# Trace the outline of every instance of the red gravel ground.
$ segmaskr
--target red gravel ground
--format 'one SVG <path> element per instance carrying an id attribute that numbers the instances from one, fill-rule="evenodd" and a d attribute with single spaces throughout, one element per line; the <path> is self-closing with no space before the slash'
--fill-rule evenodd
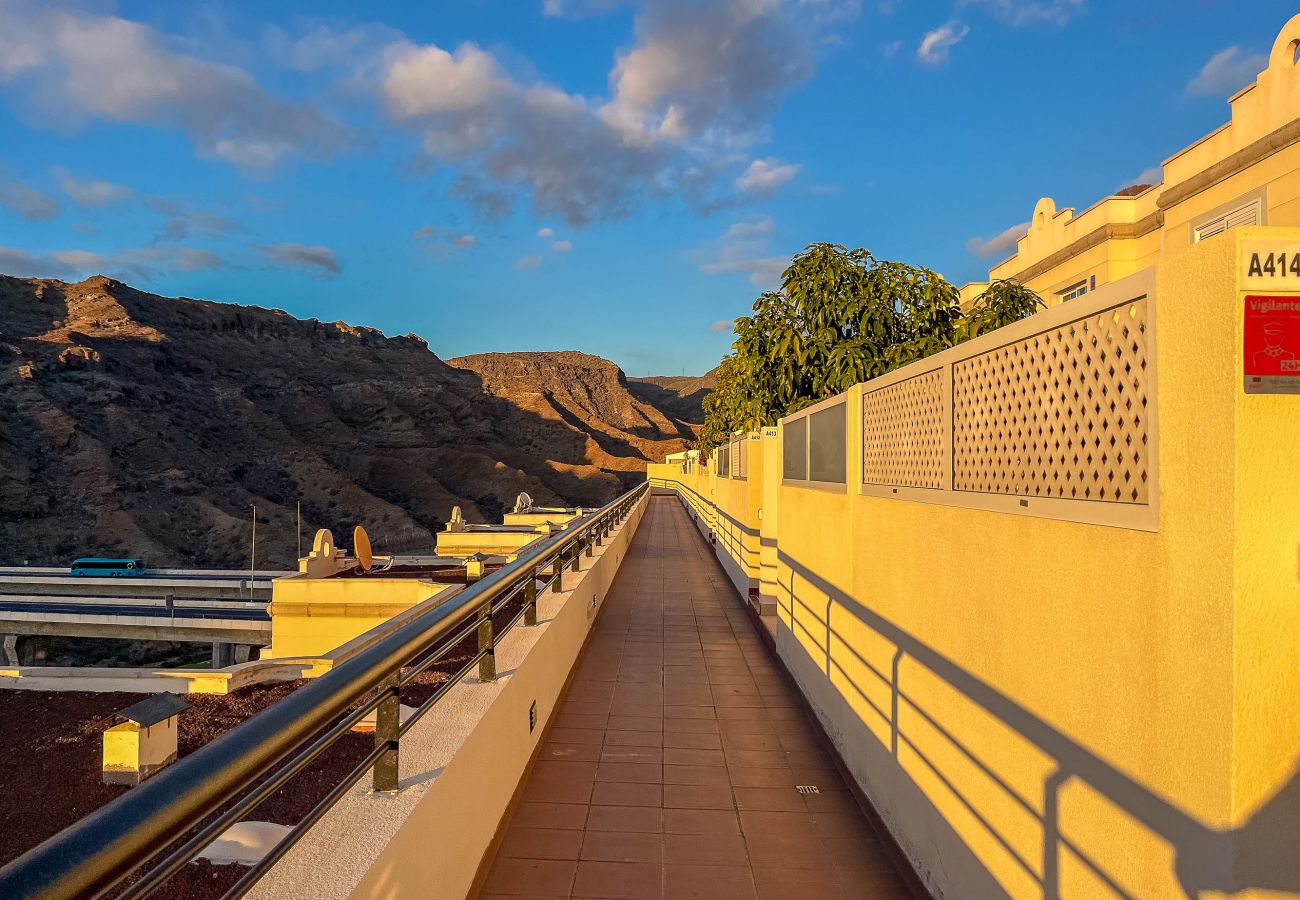
<path id="1" fill-rule="evenodd" d="M 143 694 L 0 690 L 0 866 L 131 789 L 124 786 L 104 785 L 101 780 L 102 733 L 111 715 L 148 696 Z M 349 734 L 341 738 L 309 767 L 268 798 L 249 815 L 248 819 L 292 825 L 301 820 L 374 746 L 370 734 Z M 188 695 L 191 708 L 180 715 L 179 756 L 186 756 L 295 690 L 303 681 L 252 686 L 229 695 Z M 153 896 L 189 900 L 220 897 L 245 871 L 240 865 L 215 866 L 200 861 L 190 865 Z M 448 676 L 462 668 L 477 649 L 472 636 L 403 689 L 402 702 L 414 707 L 425 701 Z M 517 600 L 493 617 L 500 628 L 518 611 Z"/>

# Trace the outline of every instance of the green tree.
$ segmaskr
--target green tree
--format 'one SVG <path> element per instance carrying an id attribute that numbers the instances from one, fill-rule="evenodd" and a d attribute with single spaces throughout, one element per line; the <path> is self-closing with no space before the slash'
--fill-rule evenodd
<path id="1" fill-rule="evenodd" d="M 968 315 L 961 314 L 958 290 L 930 268 L 876 259 L 868 250 L 815 242 L 796 255 L 783 275 L 780 290 L 761 294 L 750 315 L 736 320 L 734 352 L 724 359 L 718 374 L 718 386 L 705 400 L 706 420 L 697 445 L 705 453 L 727 441 L 731 432 L 773 424 L 780 418 L 848 388 L 1030 314 L 1042 304 L 1036 294 L 1013 281 L 996 281 L 976 300 Z"/>

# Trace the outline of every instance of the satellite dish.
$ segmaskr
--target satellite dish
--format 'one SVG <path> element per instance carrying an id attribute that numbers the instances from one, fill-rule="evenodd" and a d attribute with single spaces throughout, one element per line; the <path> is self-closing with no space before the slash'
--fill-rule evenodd
<path id="1" fill-rule="evenodd" d="M 371 542 L 366 531 L 363 526 L 357 525 L 354 530 L 353 537 L 354 551 L 361 569 L 366 572 L 370 571 L 373 565 L 373 558 Z"/>

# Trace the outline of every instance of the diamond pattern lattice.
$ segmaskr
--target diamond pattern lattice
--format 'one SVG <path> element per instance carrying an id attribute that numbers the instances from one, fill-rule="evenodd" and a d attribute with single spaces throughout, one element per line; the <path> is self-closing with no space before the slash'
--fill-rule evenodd
<path id="1" fill-rule="evenodd" d="M 939 489 L 945 488 L 943 409 L 943 389 L 944 370 L 938 369 L 865 394 L 863 399 L 864 431 L 864 482 L 870 484 Z"/>
<path id="2" fill-rule="evenodd" d="M 1148 407 L 1147 300 L 1142 298 L 953 364 L 953 490 L 1139 504 L 1148 503 Z"/>

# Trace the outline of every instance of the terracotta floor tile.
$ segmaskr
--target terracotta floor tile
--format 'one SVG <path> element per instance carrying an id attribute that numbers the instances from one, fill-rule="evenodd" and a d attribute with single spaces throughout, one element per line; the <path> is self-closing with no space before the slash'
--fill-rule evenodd
<path id="1" fill-rule="evenodd" d="M 749 859 L 745 842 L 741 835 L 713 833 L 701 840 L 701 835 L 671 833 L 664 835 L 663 858 L 666 864 L 722 865 L 729 866 L 749 866 Z"/>
<path id="2" fill-rule="evenodd" d="M 727 761 L 722 750 L 715 750 L 673 748 L 665 748 L 664 755 L 665 764 L 680 765 L 701 765 L 724 766 Z"/>
<path id="3" fill-rule="evenodd" d="M 571 861 L 516 859 L 499 857 L 487 881 L 486 892 L 517 896 L 568 896 L 573 883 L 577 864 Z"/>
<path id="4" fill-rule="evenodd" d="M 664 746 L 664 736 L 662 730 L 610 730 L 605 733 L 605 746 L 620 745 L 650 747 Z"/>
<path id="5" fill-rule="evenodd" d="M 508 858 L 575 860 L 579 858 L 579 851 L 583 843 L 583 833 L 575 830 L 513 826 L 507 834 L 502 844 L 501 855 Z"/>
<path id="6" fill-rule="evenodd" d="M 762 750 L 779 752 L 784 750 L 779 738 L 776 734 L 770 732 L 748 733 L 737 733 L 727 732 L 722 735 L 724 748 L 728 750 Z"/>
<path id="7" fill-rule="evenodd" d="M 573 897 L 602 898 L 606 900 L 658 900 L 663 896 L 661 866 L 649 863 L 616 863 L 584 860 L 578 863 L 573 888 Z"/>
<path id="8" fill-rule="evenodd" d="M 554 728 L 597 729 L 605 729 L 608 716 L 602 714 L 598 715 L 558 712 L 554 724 Z"/>
<path id="9" fill-rule="evenodd" d="M 584 900 L 872 900 L 902 896 L 903 883 L 831 761 L 795 687 L 772 660 L 707 545 L 675 500 L 655 498 L 600 614 L 572 682 L 559 705 L 487 881 L 484 899 L 577 898 Z M 799 784 L 817 785 L 819 794 L 798 794 Z"/>
<path id="10" fill-rule="evenodd" d="M 783 768 L 761 768 L 738 766 L 729 766 L 728 771 L 731 782 L 735 787 L 754 787 L 787 788 L 793 789 L 798 783 L 792 770 Z"/>
<path id="11" fill-rule="evenodd" d="M 582 830 L 585 826 L 588 814 L 588 806 L 580 804 L 539 802 L 524 801 L 520 803 L 515 812 L 511 826 L 558 828 Z"/>
<path id="12" fill-rule="evenodd" d="M 731 783 L 728 770 L 721 766 L 675 765 L 665 765 L 663 773 L 663 784 L 726 785 Z"/>
<path id="13" fill-rule="evenodd" d="M 576 744 L 592 744 L 599 745 L 604 742 L 605 732 L 603 728 L 582 728 L 584 729 L 560 727 L 552 728 L 548 737 L 550 741 L 557 743 Z"/>
<path id="14" fill-rule="evenodd" d="M 803 796 L 792 787 L 787 788 L 773 787 L 734 787 L 737 807 L 742 810 L 759 810 L 789 812 L 801 812 L 806 810 Z"/>
<path id="15" fill-rule="evenodd" d="M 734 800 L 731 788 L 727 785 L 696 785 L 666 784 L 664 788 L 664 808 L 707 809 L 720 809 L 729 810 L 734 808 Z"/>
<path id="16" fill-rule="evenodd" d="M 664 865 L 665 896 L 674 900 L 755 900 L 756 892 L 749 866 L 687 865 Z"/>
<path id="17" fill-rule="evenodd" d="M 611 806 L 598 805 L 590 807 L 586 820 L 586 830 L 590 832 L 603 831 L 626 832 L 661 833 L 664 829 L 664 812 L 658 805 L 650 806 Z"/>
<path id="18" fill-rule="evenodd" d="M 624 762 L 603 762 L 598 765 L 595 775 L 595 781 L 642 783 L 662 783 L 662 766 L 657 764 Z"/>
<path id="19" fill-rule="evenodd" d="M 663 805 L 663 785 L 655 783 L 597 782 L 590 795 L 592 805 L 641 806 L 658 808 Z"/>
<path id="20" fill-rule="evenodd" d="M 680 719 L 716 719 L 714 707 L 706 705 L 675 705 L 665 704 L 662 713 L 665 720 Z"/>
<path id="21" fill-rule="evenodd" d="M 759 900 L 849 900 L 833 870 L 814 870 L 775 866 L 770 867 L 754 865 L 753 874 Z M 869 897 L 853 898 L 859 900 L 875 900 Z"/>
<path id="22" fill-rule="evenodd" d="M 663 723 L 664 734 L 676 733 L 719 734 L 718 722 L 712 718 L 681 718 L 677 719 L 665 719 Z"/>
<path id="23" fill-rule="evenodd" d="M 598 761 L 600 757 L 601 746 L 594 744 L 573 744 L 548 742 L 542 746 L 538 757 L 539 761 L 543 760 L 562 761 Z"/>
<path id="24" fill-rule="evenodd" d="M 581 845 L 581 859 L 611 862 L 642 862 L 660 864 L 664 857 L 664 836 L 658 833 L 620 832 L 610 831 L 587 831 Z"/>
<path id="25" fill-rule="evenodd" d="M 663 747 L 640 747 L 608 744 L 601 749 L 600 763 L 640 763 L 658 765 L 663 765 Z"/>
<path id="26" fill-rule="evenodd" d="M 740 834 L 740 821 L 735 812 L 730 810 L 700 809 L 664 809 L 663 813 L 664 831 L 669 834 L 705 835 L 724 834 Z"/>
<path id="27" fill-rule="evenodd" d="M 611 715 L 608 720 L 608 724 L 603 727 L 611 731 L 664 731 L 664 719 L 659 716 L 617 716 Z"/>

